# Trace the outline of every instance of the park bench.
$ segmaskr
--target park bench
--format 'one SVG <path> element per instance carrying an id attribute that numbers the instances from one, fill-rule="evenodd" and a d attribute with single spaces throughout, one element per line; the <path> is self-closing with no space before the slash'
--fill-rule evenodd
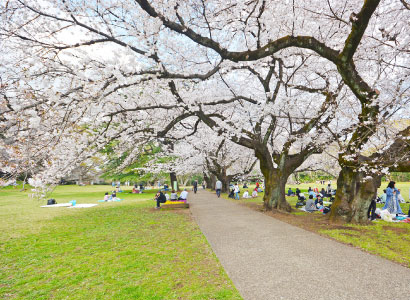
<path id="1" fill-rule="evenodd" d="M 185 208 L 189 208 L 189 202 L 188 204 L 186 200 L 184 201 L 167 201 L 161 205 L 161 208 L 166 209 L 174 209 Z"/>

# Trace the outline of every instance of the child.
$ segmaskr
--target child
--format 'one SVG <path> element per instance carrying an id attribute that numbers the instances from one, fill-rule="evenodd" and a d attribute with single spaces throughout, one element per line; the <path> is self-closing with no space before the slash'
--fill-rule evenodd
<path id="1" fill-rule="evenodd" d="M 108 201 L 110 196 L 109 196 L 108 192 L 106 192 L 104 197 L 104 201 Z"/>
<path id="2" fill-rule="evenodd" d="M 243 198 L 250 198 L 249 193 L 247 190 L 243 193 Z"/>

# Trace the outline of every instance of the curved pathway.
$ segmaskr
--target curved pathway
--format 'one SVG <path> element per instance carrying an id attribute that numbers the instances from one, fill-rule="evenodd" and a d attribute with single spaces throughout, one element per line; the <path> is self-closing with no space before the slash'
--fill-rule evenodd
<path id="1" fill-rule="evenodd" d="M 283 299 L 307 299 L 311 300 L 326 299 L 361 299 L 410 299 L 410 269 L 384 259 L 293 226 L 221 198 L 217 198 L 215 194 L 201 190 L 196 194 L 190 193 L 189 201 L 192 214 L 229 276 L 244 299 L 254 300 Z"/>

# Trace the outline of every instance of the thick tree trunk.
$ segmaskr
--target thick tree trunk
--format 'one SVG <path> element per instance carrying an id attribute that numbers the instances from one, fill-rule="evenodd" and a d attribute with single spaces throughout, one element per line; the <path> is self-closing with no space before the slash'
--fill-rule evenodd
<path id="1" fill-rule="evenodd" d="M 211 178 L 204 172 L 203 174 L 204 180 L 206 184 L 206 187 L 211 189 L 215 189 L 214 188 L 212 185 Z"/>
<path id="2" fill-rule="evenodd" d="M 214 190 L 215 190 L 216 180 L 217 182 L 216 176 L 213 174 L 211 174 L 210 177 L 211 189 Z"/>
<path id="3" fill-rule="evenodd" d="M 225 174 L 221 174 L 218 178 L 222 183 L 222 192 L 225 193 L 229 192 L 230 180 L 231 182 L 232 176 L 226 176 Z"/>
<path id="4" fill-rule="evenodd" d="M 171 184 L 170 188 L 173 189 L 174 189 L 174 181 L 176 184 L 176 190 L 179 190 L 179 187 L 177 177 L 175 172 L 170 172 L 170 180 Z"/>
<path id="5" fill-rule="evenodd" d="M 286 194 L 285 187 L 287 180 L 289 176 L 284 174 L 280 170 L 275 169 L 270 171 L 268 176 L 264 176 L 265 182 L 265 192 L 263 200 L 264 201 L 264 205 L 266 209 L 276 209 L 290 212 L 291 210 L 290 204 L 287 201 L 285 195 Z"/>
<path id="6" fill-rule="evenodd" d="M 381 176 L 373 177 L 367 176 L 361 172 L 357 172 L 353 169 L 348 167 L 343 167 L 339 175 L 337 182 L 337 190 L 335 200 L 331 208 L 330 219 L 333 221 L 340 221 L 360 223 L 364 223 L 368 222 L 367 212 L 370 204 L 377 194 L 377 190 L 381 183 Z"/>
<path id="7" fill-rule="evenodd" d="M 275 209 L 282 210 L 290 212 L 291 210 L 290 204 L 286 200 L 285 193 L 286 195 L 285 186 L 288 178 L 294 169 L 288 167 L 285 162 L 285 156 L 283 156 L 281 161 L 278 167 L 274 167 L 273 161 L 268 149 L 260 149 L 254 152 L 258 158 L 260 162 L 260 168 L 264 176 L 265 184 L 265 192 L 263 200 L 264 202 L 264 207 L 267 209 Z"/>

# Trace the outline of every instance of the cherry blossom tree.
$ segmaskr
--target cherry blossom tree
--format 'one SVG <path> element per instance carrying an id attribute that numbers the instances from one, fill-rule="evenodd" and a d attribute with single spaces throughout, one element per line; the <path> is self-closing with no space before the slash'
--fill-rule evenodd
<path id="1" fill-rule="evenodd" d="M 122 146 L 130 148 L 133 142 L 142 143 L 148 138 L 172 137 L 176 139 L 197 131 L 199 120 L 213 128 L 219 135 L 254 150 L 260 162 L 268 186 L 265 201 L 266 207 L 289 208 L 281 193 L 288 170 L 296 170 L 310 154 L 321 151 L 321 146 L 330 134 L 342 144 L 339 162 L 341 169 L 336 205 L 350 190 L 342 186 L 361 186 L 364 177 L 353 176 L 362 166 L 357 157 L 392 114 L 391 108 L 405 103 L 409 72 L 407 67 L 409 39 L 407 32 L 410 14 L 406 1 L 397 0 L 337 1 L 280 1 L 256 0 L 247 2 L 218 0 L 181 2 L 175 1 L 64 1 L 60 6 L 51 0 L 37 1 L 12 0 L 0 4 L 2 51 L 8 53 L 1 67 L 8 74 L 2 81 L 1 118 L 4 146 L 11 136 L 20 149 L 28 141 L 23 139 L 28 127 L 36 131 L 32 136 L 47 135 L 41 140 L 43 153 L 48 140 L 57 146 L 76 140 L 78 149 L 68 151 L 75 162 L 76 154 L 99 150 L 109 141 L 120 140 Z M 356 201 L 364 204 L 363 197 L 354 192 L 353 198 L 347 199 L 349 209 L 334 216 L 353 216 L 357 205 L 350 205 Z"/>

